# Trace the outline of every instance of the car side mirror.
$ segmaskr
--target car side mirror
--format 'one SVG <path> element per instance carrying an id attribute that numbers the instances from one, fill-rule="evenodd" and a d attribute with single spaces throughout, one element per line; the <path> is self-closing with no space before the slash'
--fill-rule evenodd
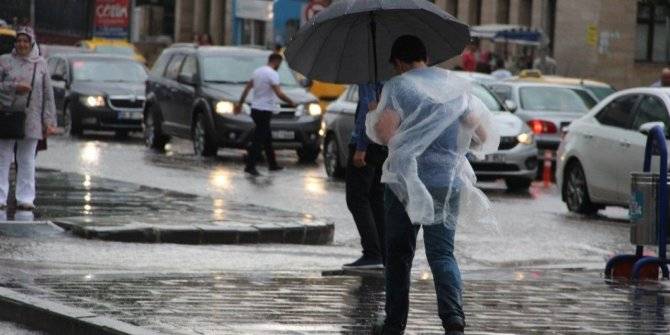
<path id="1" fill-rule="evenodd" d="M 662 128 L 666 138 L 668 138 L 668 131 L 665 126 L 664 122 L 660 122 L 656 121 L 658 122 L 648 122 L 641 125 L 638 130 L 643 134 L 648 135 L 653 128 L 657 126 L 659 126 Z"/>
<path id="2" fill-rule="evenodd" d="M 179 82 L 188 85 L 195 86 L 197 83 L 197 75 L 195 74 L 190 74 L 192 75 L 186 74 L 179 74 L 178 79 Z"/>
<path id="3" fill-rule="evenodd" d="M 517 110 L 518 106 L 517 105 L 514 101 L 508 99 L 504 101 L 505 106 L 509 111 L 513 113 Z"/>

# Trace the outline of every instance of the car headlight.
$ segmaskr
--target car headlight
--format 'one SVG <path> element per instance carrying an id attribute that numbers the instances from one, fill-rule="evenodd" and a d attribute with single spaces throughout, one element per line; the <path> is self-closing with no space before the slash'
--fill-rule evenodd
<path id="1" fill-rule="evenodd" d="M 532 145 L 534 142 L 534 135 L 531 133 L 523 133 L 517 136 L 517 141 L 518 139 L 519 143 L 527 145 Z"/>
<path id="2" fill-rule="evenodd" d="M 220 115 L 234 114 L 234 109 L 235 107 L 233 103 L 228 101 L 219 101 L 216 105 L 216 113 Z"/>
<path id="3" fill-rule="evenodd" d="M 320 116 L 322 112 L 321 106 L 319 104 L 315 103 L 311 103 L 308 105 L 308 109 L 309 115 L 314 116 Z"/>
<path id="4" fill-rule="evenodd" d="M 89 107 L 101 107 L 105 106 L 105 100 L 103 96 L 81 96 L 80 99 L 81 103 Z"/>

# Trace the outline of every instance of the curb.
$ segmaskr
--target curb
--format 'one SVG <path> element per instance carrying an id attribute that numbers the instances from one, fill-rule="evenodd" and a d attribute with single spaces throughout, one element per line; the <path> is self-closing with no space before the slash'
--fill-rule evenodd
<path id="1" fill-rule="evenodd" d="M 142 328 L 107 317 L 98 316 L 82 309 L 74 308 L 16 292 L 0 286 L 0 319 L 21 324 L 33 329 L 40 330 L 52 334 L 85 335 L 156 335 L 160 333 Z"/>
<path id="2" fill-rule="evenodd" d="M 53 223 L 75 235 L 83 238 L 122 242 L 147 243 L 205 244 L 257 244 L 270 243 L 293 244 L 322 245 L 332 244 L 334 237 L 334 223 L 316 222 L 308 225 L 288 223 L 269 223 L 245 225 L 240 224 L 220 225 L 206 225 L 202 224 L 190 225 L 160 225 L 129 222 L 123 225 L 109 226 L 94 226 L 93 218 L 88 217 L 84 218 L 77 217 L 73 218 L 54 219 Z"/>

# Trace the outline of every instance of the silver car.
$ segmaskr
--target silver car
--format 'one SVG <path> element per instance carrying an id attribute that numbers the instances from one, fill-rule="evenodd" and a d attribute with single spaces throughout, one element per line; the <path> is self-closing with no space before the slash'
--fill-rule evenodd
<path id="1" fill-rule="evenodd" d="M 521 119 L 509 112 L 489 90 L 480 84 L 473 83 L 473 92 L 494 114 L 494 122 L 501 137 L 501 143 L 498 151 L 478 161 L 469 154 L 470 161 L 479 180 L 485 180 L 504 179 L 508 188 L 512 190 L 521 190 L 529 187 L 536 174 L 538 164 L 537 157 L 537 149 L 534 142 L 534 137 L 530 129 Z M 354 119 L 358 98 L 358 91 L 357 86 L 350 86 L 338 99 L 328 106 L 325 114 L 323 127 L 325 132 L 324 149 L 323 153 L 326 173 L 331 177 L 343 177 L 349 153 L 349 144 L 354 126 Z"/>
<path id="2" fill-rule="evenodd" d="M 585 88 L 578 86 L 524 82 L 508 82 L 502 81 L 487 86 L 507 105 L 515 107 L 514 113 L 526 123 L 534 133 L 540 154 L 545 150 L 549 150 L 553 153 L 558 149 L 561 139 L 562 130 L 575 120 L 584 115 L 597 104 L 597 99 Z"/>

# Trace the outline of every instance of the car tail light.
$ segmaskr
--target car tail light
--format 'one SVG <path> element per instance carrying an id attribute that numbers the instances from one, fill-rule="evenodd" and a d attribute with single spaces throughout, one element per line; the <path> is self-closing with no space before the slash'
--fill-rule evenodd
<path id="1" fill-rule="evenodd" d="M 552 122 L 544 120 L 536 119 L 534 119 L 527 122 L 534 134 L 553 134 L 557 133 L 557 129 L 556 125 Z"/>

